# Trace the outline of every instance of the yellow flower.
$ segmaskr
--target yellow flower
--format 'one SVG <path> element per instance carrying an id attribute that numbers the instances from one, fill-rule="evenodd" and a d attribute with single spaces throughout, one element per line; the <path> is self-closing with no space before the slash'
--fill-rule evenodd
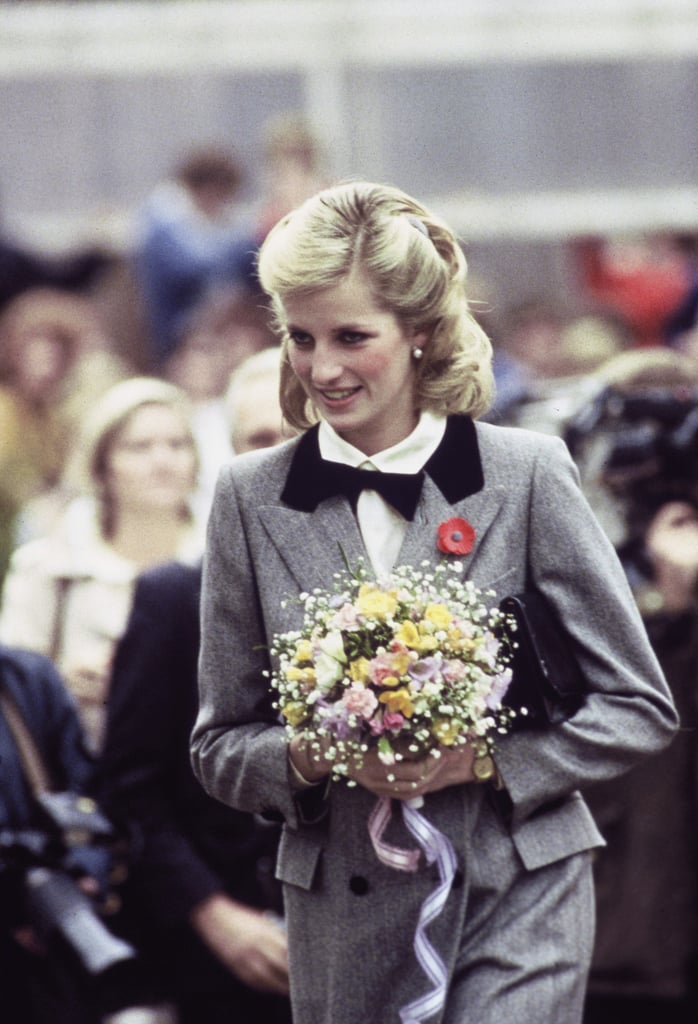
<path id="1" fill-rule="evenodd" d="M 379 698 L 380 702 L 386 705 L 389 711 L 402 713 L 405 717 L 410 718 L 414 710 L 413 702 L 407 689 L 401 688 L 395 691 L 382 693 Z"/>
<path id="2" fill-rule="evenodd" d="M 401 676 L 405 675 L 411 662 L 409 654 L 407 651 L 392 652 L 391 663 L 396 675 Z"/>
<path id="3" fill-rule="evenodd" d="M 439 647 L 439 643 L 435 637 L 427 633 L 428 634 L 420 634 L 416 645 L 415 646 L 419 653 L 428 653 L 435 650 Z"/>
<path id="4" fill-rule="evenodd" d="M 410 648 L 417 650 L 420 638 L 418 630 L 414 623 L 408 620 L 401 622 L 399 629 L 395 632 L 395 639 Z"/>
<path id="5" fill-rule="evenodd" d="M 425 610 L 424 619 L 438 630 L 446 630 L 451 623 L 453 617 L 447 606 L 443 604 L 429 604 Z"/>
<path id="6" fill-rule="evenodd" d="M 363 616 L 379 620 L 384 620 L 394 614 L 397 608 L 397 599 L 395 591 L 386 592 L 370 584 L 363 584 L 360 589 L 355 605 L 358 612 Z"/>
<path id="7" fill-rule="evenodd" d="M 284 672 L 286 679 L 290 682 L 300 682 L 306 684 L 313 684 L 316 679 L 315 669 L 311 666 L 301 668 L 292 665 L 287 667 Z"/>
<path id="8" fill-rule="evenodd" d="M 302 639 L 297 642 L 295 653 L 295 659 L 299 662 L 308 661 L 312 661 L 313 655 L 313 646 L 308 639 Z"/>
<path id="9" fill-rule="evenodd" d="M 306 707 L 301 701 L 290 701 L 282 707 L 282 714 L 289 724 L 294 728 L 301 724 L 308 716 L 308 712 Z"/>
<path id="10" fill-rule="evenodd" d="M 446 719 L 437 719 L 432 726 L 432 733 L 440 743 L 446 746 L 453 745 L 458 736 L 459 731 L 457 724 L 450 720 Z"/>
<path id="11" fill-rule="evenodd" d="M 369 660 L 364 657 L 359 657 L 350 663 L 349 668 L 349 676 L 352 681 L 361 682 L 366 682 L 370 679 L 369 670 Z"/>
<path id="12" fill-rule="evenodd" d="M 383 687 L 393 688 L 398 686 L 400 681 L 398 677 L 394 675 L 386 675 L 381 678 L 380 682 Z"/>

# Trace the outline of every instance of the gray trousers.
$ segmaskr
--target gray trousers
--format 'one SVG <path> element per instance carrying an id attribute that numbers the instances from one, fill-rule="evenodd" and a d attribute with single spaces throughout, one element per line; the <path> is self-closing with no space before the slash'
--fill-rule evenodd
<path id="1" fill-rule="evenodd" d="M 448 823 L 454 818 L 453 798 L 429 797 L 428 812 L 433 823 L 452 838 L 459 869 L 444 910 L 428 929 L 429 938 L 445 964 L 450 978 L 444 1013 L 430 1017 L 428 1024 L 580 1024 L 593 942 L 594 904 L 590 851 L 577 854 L 530 872 L 524 868 L 504 821 L 487 798 L 484 787 L 464 787 L 458 830 Z M 434 868 L 425 865 L 412 876 L 380 864 L 369 842 L 366 826 L 367 812 L 356 816 L 352 829 L 332 827 L 311 888 L 285 884 L 294 1024 L 400 1024 L 400 1009 L 432 988 L 415 957 L 413 939 L 421 905 L 439 881 Z M 397 823 L 389 840 L 397 845 L 411 845 Z"/>

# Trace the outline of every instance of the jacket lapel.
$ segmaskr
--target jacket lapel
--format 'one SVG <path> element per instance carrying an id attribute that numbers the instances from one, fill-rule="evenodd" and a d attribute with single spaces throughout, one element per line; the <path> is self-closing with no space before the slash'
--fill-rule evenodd
<path id="1" fill-rule="evenodd" d="M 348 501 L 339 494 L 321 501 L 314 484 L 319 456 L 316 429 L 303 436 L 292 461 L 279 504 L 260 506 L 259 515 L 269 539 L 301 590 L 328 588 L 335 573 L 355 568 L 362 559 L 369 565 L 358 525 Z M 463 517 L 474 527 L 476 536 L 472 552 L 458 559 L 463 565 L 464 575 L 470 577 L 484 547 L 484 541 L 502 505 L 505 495 L 505 487 L 485 486 L 475 427 L 468 417 L 450 417 L 444 440 L 427 464 L 419 503 L 413 520 L 409 522 L 397 564 L 417 567 L 425 560 L 435 563 L 445 557 L 437 548 L 437 530 L 440 523 L 452 517 Z"/>
<path id="2" fill-rule="evenodd" d="M 347 564 L 354 569 L 362 558 L 367 562 L 367 556 L 356 520 L 347 500 L 341 497 L 334 497 L 322 502 L 313 513 L 299 511 L 282 506 L 264 506 L 259 509 L 259 516 L 271 543 L 302 591 L 317 587 L 325 589 L 330 586 L 334 574 L 345 570 Z"/>
<path id="3" fill-rule="evenodd" d="M 502 506 L 505 496 L 505 488 L 499 486 L 486 488 L 466 498 L 451 504 L 431 479 L 425 478 L 422 495 L 415 518 L 408 527 L 398 560 L 399 564 L 417 566 L 426 559 L 435 564 L 443 558 L 456 558 L 463 564 L 463 576 L 471 577 L 485 547 L 485 540 Z M 440 523 L 454 517 L 464 518 L 472 525 L 475 531 L 475 541 L 470 554 L 462 556 L 451 556 L 443 554 L 437 547 L 437 533 Z"/>

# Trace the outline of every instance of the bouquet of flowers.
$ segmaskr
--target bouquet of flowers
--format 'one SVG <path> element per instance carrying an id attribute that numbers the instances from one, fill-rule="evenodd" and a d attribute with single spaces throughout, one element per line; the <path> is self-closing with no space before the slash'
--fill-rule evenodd
<path id="1" fill-rule="evenodd" d="M 496 608 L 487 607 L 487 595 L 462 578 L 462 564 L 456 562 L 424 563 L 421 568 L 399 567 L 385 580 L 372 579 L 363 569 L 337 577 L 334 592 L 316 591 L 299 595 L 305 609 L 302 629 L 276 636 L 270 649 L 276 665 L 269 673 L 277 707 L 291 736 L 301 731 L 318 758 L 326 758 L 334 778 L 346 778 L 352 764 L 359 765 L 368 750 L 375 746 L 382 761 L 388 766 L 403 758 L 418 758 L 441 748 L 476 742 L 482 754 L 493 747 L 495 735 L 507 732 L 513 713 L 501 704 L 511 678 L 509 643 L 500 638 L 506 617 Z"/>

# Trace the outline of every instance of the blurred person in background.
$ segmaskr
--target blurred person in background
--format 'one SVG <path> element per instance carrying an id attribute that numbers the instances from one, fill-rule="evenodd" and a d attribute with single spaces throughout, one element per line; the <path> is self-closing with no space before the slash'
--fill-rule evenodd
<path id="1" fill-rule="evenodd" d="M 280 348 L 275 346 L 261 351 L 245 360 L 232 375 L 225 397 L 226 414 L 230 432 L 231 444 L 235 454 L 274 446 L 284 439 L 293 435 L 290 429 L 284 422 L 279 403 Z"/>
<path id="2" fill-rule="evenodd" d="M 124 894 L 125 928 L 148 957 L 152 974 L 179 1010 L 179 1024 L 290 1024 L 286 940 L 279 918 L 281 911 L 280 891 L 273 875 L 279 827 L 230 809 L 207 795 L 193 776 L 189 758 L 189 738 L 198 707 L 197 676 L 201 567 L 173 563 L 147 572 L 138 579 L 129 623 L 117 650 L 108 707 L 106 739 L 99 766 L 97 791 L 101 801 L 120 819 L 136 822 L 144 838 L 142 853 L 132 867 Z M 245 360 L 234 374 L 226 399 L 234 450 L 242 452 L 279 443 L 282 438 L 282 416 L 279 403 L 279 349 L 268 349 Z"/>
<path id="3" fill-rule="evenodd" d="M 14 239 L 0 226 L 0 311 L 17 296 L 29 289 L 44 287 L 80 292 L 92 286 L 110 266 L 113 258 L 111 254 L 97 247 L 91 247 L 59 256 L 49 256 L 32 250 Z"/>
<path id="4" fill-rule="evenodd" d="M 582 293 L 596 302 L 600 311 L 614 312 L 623 316 L 631 328 L 634 344 L 638 346 L 663 345 L 666 341 L 666 321 L 690 289 L 692 273 L 682 236 L 665 233 L 609 238 L 593 237 L 576 239 L 569 248 Z"/>
<path id="5" fill-rule="evenodd" d="M 85 799 L 95 765 L 86 751 L 74 701 L 49 659 L 31 652 L 0 646 L 0 965 L 3 1024 L 128 1024 L 164 1024 L 163 1006 L 145 1005 L 147 985 L 134 949 L 117 941 L 110 928 L 110 915 L 104 911 L 113 897 L 109 875 L 124 867 L 129 853 L 117 849 L 126 840 L 110 828 L 97 806 Z M 51 816 L 42 808 L 39 785 L 42 773 L 50 790 L 59 799 L 71 793 L 80 798 L 84 838 L 69 840 L 62 834 L 60 815 Z M 62 892 L 61 902 L 50 903 L 49 893 Z M 74 932 L 76 914 L 83 923 L 81 934 Z M 88 940 L 84 926 L 86 913 L 90 919 Z M 118 1011 L 129 1008 L 126 1019 Z"/>
<path id="6" fill-rule="evenodd" d="M 234 155 L 219 147 L 196 149 L 185 155 L 171 176 L 157 186 L 143 207 L 139 219 L 135 249 L 135 272 L 150 330 L 152 370 L 159 371 L 174 351 L 188 315 L 212 289 L 222 286 L 246 285 L 252 279 L 253 253 L 249 227 L 244 224 L 238 208 L 237 200 L 244 172 Z"/>
<path id="7" fill-rule="evenodd" d="M 559 435 L 564 431 L 566 423 L 596 390 L 593 371 L 632 343 L 629 328 L 618 315 L 597 313 L 574 315 L 547 299 L 533 298 L 508 310 L 502 319 L 495 348 L 494 367 L 497 384 L 497 396 L 494 407 L 488 418 L 493 421 Z"/>
<path id="8" fill-rule="evenodd" d="M 58 667 L 77 700 L 90 749 L 96 751 L 100 748 L 113 652 L 129 614 L 135 577 L 147 567 L 177 558 L 191 561 L 201 555 L 204 531 L 191 512 L 190 501 L 196 486 L 198 455 L 191 427 L 189 402 L 179 388 L 158 379 L 131 378 L 118 383 L 105 393 L 87 421 L 76 455 L 90 497 L 77 497 L 68 507 L 52 532 L 15 549 L 4 585 L 0 615 L 0 637 L 4 642 L 46 654 Z"/>
<path id="9" fill-rule="evenodd" d="M 81 420 L 99 396 L 126 373 L 126 367 L 111 351 L 109 340 L 89 298 L 53 288 L 28 289 L 6 306 L 0 317 L 0 549 L 0 577 L 4 574 L 11 549 L 30 532 L 43 530 L 61 506 L 56 489 Z"/>
<path id="10" fill-rule="evenodd" d="M 263 162 L 262 185 L 263 192 L 257 224 L 257 242 L 261 243 L 275 223 L 305 200 L 328 184 L 328 174 L 326 152 L 319 136 L 303 113 L 290 111 L 272 118 L 264 125 L 263 140 Z"/>
<path id="11" fill-rule="evenodd" d="M 605 489 L 617 513 L 615 542 L 649 635 L 670 687 L 683 726 L 670 747 L 621 777 L 589 789 L 585 795 L 607 844 L 595 858 L 597 932 L 584 1024 L 694 1024 L 698 1017 L 698 874 L 698 664 L 698 365 L 667 349 L 642 349 L 621 355 L 599 370 L 601 386 L 597 399 L 581 412 L 569 439 L 593 505 Z M 597 490 L 588 488 L 593 474 Z"/>
<path id="12" fill-rule="evenodd" d="M 278 341 L 272 330 L 267 306 L 255 292 L 245 289 L 224 289 L 209 296 L 193 312 L 181 335 L 177 348 L 165 366 L 163 376 L 186 391 L 192 406 L 192 424 L 200 455 L 200 466 L 197 491 L 194 499 L 197 512 L 203 520 L 208 515 L 219 469 L 233 455 L 225 391 L 232 373 L 252 355 L 271 346 L 278 347 Z"/>

